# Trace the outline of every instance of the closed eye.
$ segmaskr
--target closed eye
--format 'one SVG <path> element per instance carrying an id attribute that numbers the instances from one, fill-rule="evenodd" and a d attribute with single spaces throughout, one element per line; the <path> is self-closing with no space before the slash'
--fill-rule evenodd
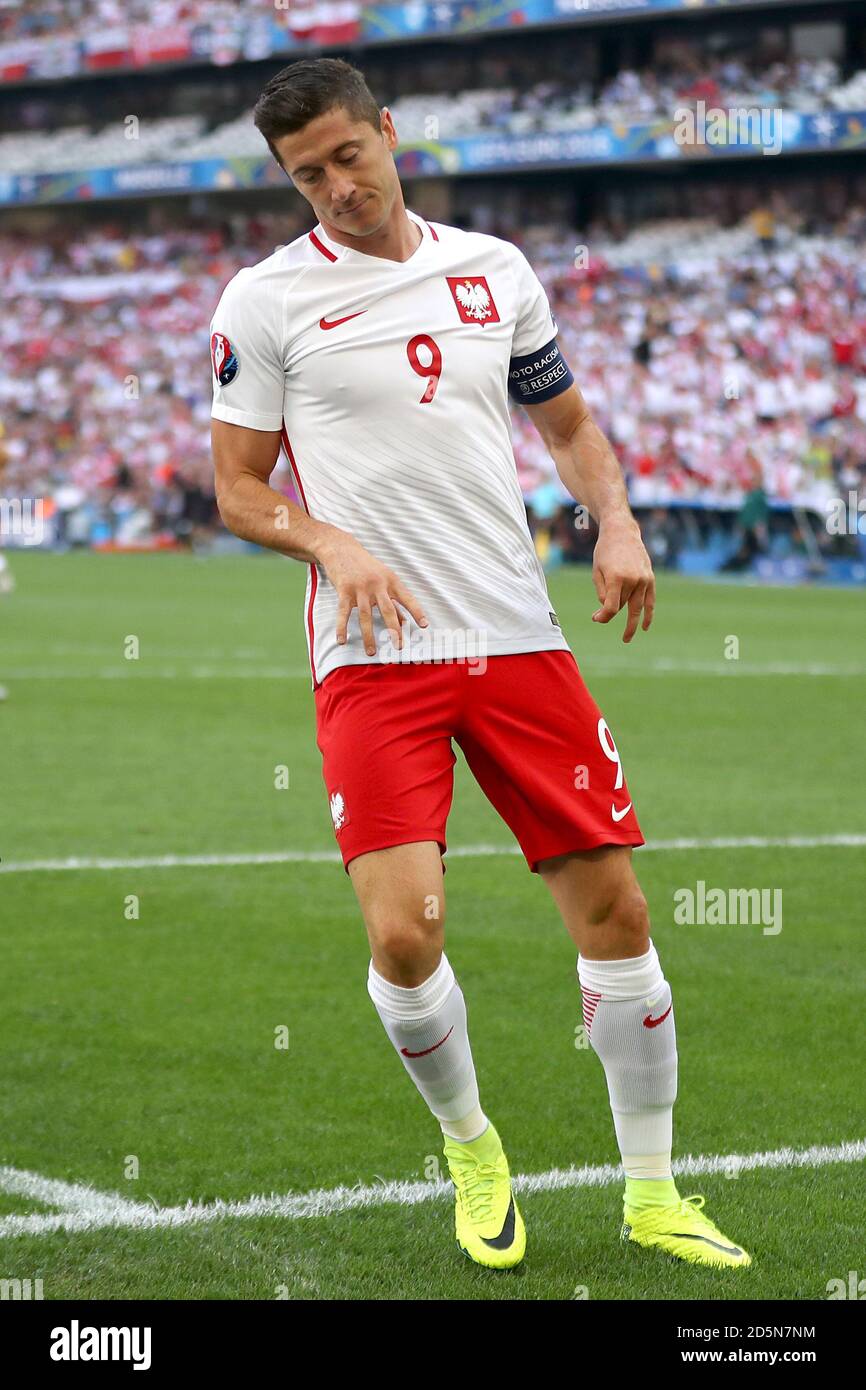
<path id="1" fill-rule="evenodd" d="M 296 176 L 298 181 L 306 185 L 312 184 L 320 178 L 322 172 L 319 168 L 300 173 Z M 339 158 L 339 162 L 344 165 L 352 165 L 357 159 L 360 151 L 356 149 L 351 153 Z"/>

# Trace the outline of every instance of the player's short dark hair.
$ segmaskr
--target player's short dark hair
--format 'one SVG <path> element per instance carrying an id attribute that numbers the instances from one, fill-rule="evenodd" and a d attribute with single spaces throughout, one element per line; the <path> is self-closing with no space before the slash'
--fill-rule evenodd
<path id="1" fill-rule="evenodd" d="M 316 58 L 297 61 L 282 69 L 270 79 L 261 94 L 254 109 L 254 123 L 267 142 L 274 157 L 282 164 L 274 144 L 275 140 L 299 130 L 316 118 L 336 108 L 344 107 L 355 121 L 368 121 L 378 132 L 380 128 L 380 110 L 361 71 L 342 59 Z"/>

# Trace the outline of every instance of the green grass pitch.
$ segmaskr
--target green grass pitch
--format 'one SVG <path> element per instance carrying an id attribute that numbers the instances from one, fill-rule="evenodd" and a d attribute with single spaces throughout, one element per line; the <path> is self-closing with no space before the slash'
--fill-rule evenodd
<path id="1" fill-rule="evenodd" d="M 441 1155 L 441 1136 L 393 1053 L 365 991 L 368 950 L 349 881 L 337 862 L 0 872 L 4 1001 L 0 1016 L 0 1164 L 161 1207 L 428 1177 Z M 12 555 L 18 590 L 0 603 L 1 775 L 0 868 L 47 860 L 334 851 L 334 839 L 321 774 L 301 617 L 304 569 L 273 556 L 207 558 Z M 540 1299 L 825 1298 L 828 1280 L 866 1276 L 863 1162 L 769 1168 L 681 1180 L 682 1194 L 702 1191 L 719 1226 L 754 1254 L 749 1271 L 703 1272 L 619 1245 L 620 1182 L 523 1195 L 528 1252 L 521 1271 L 501 1276 L 470 1266 L 454 1246 L 451 1202 L 387 1203 L 305 1219 L 246 1215 L 176 1227 L 62 1230 L 0 1237 L 0 1278 L 42 1278 L 45 1298 Z M 661 576 L 655 628 L 622 646 L 622 618 L 605 630 L 589 621 L 596 602 L 587 570 L 552 575 L 550 593 L 585 676 L 614 733 L 648 840 L 864 835 L 864 594 L 852 591 L 711 585 Z M 836 1145 L 865 1138 L 863 992 L 864 849 L 851 846 L 699 847 L 636 852 L 635 863 L 653 914 L 653 937 L 674 990 L 680 1058 L 675 1155 L 724 1155 Z M 448 858 L 448 952 L 466 993 L 483 1104 L 503 1135 L 514 1174 L 618 1161 L 602 1070 L 593 1052 L 574 1047 L 581 1016 L 574 952 L 541 881 L 513 854 Z M 757 926 L 676 925 L 673 893 L 702 879 L 710 886 L 782 889 L 783 931 L 769 936 Z M 460 761 L 449 833 L 450 848 L 513 843 Z M 53 1210 L 0 1182 L 0 1220 Z M 127 638 L 138 638 L 138 660 L 124 658 Z M 277 766 L 288 768 L 288 788 L 275 788 Z M 724 657 L 729 637 L 739 639 L 738 659 Z M 278 1028 L 288 1029 L 288 1048 L 273 1045 Z"/>

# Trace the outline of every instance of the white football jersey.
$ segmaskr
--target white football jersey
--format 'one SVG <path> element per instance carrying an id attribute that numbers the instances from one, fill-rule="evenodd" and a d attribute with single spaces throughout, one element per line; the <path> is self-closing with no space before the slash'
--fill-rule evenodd
<path id="1" fill-rule="evenodd" d="M 430 623 L 426 629 L 406 617 L 402 656 L 394 648 L 377 608 L 372 611 L 378 654 L 367 656 L 354 609 L 345 646 L 336 644 L 337 593 L 320 565 L 311 565 L 306 594 L 305 622 L 314 688 L 337 666 L 382 661 L 462 659 L 568 647 L 554 612 L 528 527 L 512 448 L 508 396 L 509 360 L 536 352 L 558 333 L 542 286 L 520 250 L 500 238 L 428 222 L 408 212 L 423 234 L 417 250 L 403 264 L 365 254 L 332 241 L 321 225 L 231 279 L 211 321 L 215 418 L 262 431 L 280 431 L 299 497 L 309 515 L 350 533 L 401 580 L 418 599 Z"/>

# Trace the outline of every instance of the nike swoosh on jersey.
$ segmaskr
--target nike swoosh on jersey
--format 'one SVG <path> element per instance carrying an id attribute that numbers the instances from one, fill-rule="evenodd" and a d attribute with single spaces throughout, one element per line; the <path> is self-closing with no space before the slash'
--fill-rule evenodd
<path id="1" fill-rule="evenodd" d="M 630 801 L 623 810 L 618 811 L 614 805 L 611 806 L 611 815 L 614 822 L 619 822 L 627 815 L 632 806 Z"/>
<path id="2" fill-rule="evenodd" d="M 362 314 L 367 311 L 356 311 L 358 312 L 330 321 L 323 317 L 319 320 L 319 327 L 324 330 L 328 330 L 336 327 Z"/>

